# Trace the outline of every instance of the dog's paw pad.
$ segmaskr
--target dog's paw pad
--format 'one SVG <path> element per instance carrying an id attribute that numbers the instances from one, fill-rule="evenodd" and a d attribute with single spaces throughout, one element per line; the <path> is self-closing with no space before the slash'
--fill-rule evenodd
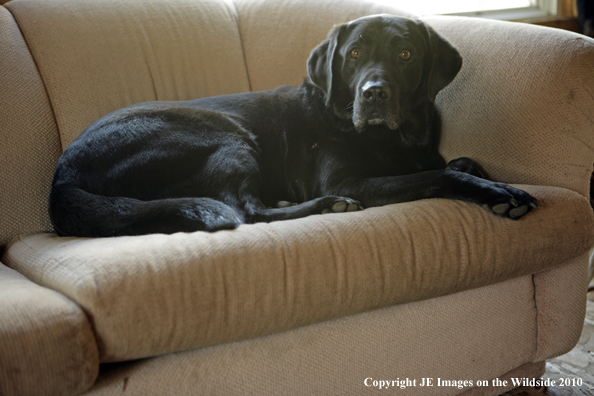
<path id="1" fill-rule="evenodd" d="M 297 205 L 298 204 L 287 201 L 278 201 L 276 205 L 277 208 L 286 208 L 288 207 Z"/>
<path id="2" fill-rule="evenodd" d="M 492 202 L 483 203 L 484 208 L 501 217 L 510 218 L 516 220 L 521 218 L 528 213 L 535 209 L 539 208 L 540 204 L 537 199 L 533 197 L 528 193 L 503 183 L 488 183 L 489 193 L 484 195 Z"/>
<path id="3" fill-rule="evenodd" d="M 363 210 L 363 207 L 355 203 L 350 203 L 347 207 L 346 211 L 349 212 L 357 211 L 362 210 Z"/>
<path id="4" fill-rule="evenodd" d="M 495 205 L 492 209 L 494 213 L 498 214 L 499 215 L 504 215 L 508 210 L 510 206 L 510 205 L 506 203 L 502 203 L 502 204 Z"/>
<path id="5" fill-rule="evenodd" d="M 509 216 L 512 218 L 517 218 L 522 216 L 528 212 L 528 206 L 524 205 L 517 207 L 510 210 L 509 212 Z"/>
<path id="6" fill-rule="evenodd" d="M 340 212 L 344 212 L 348 207 L 348 206 L 347 202 L 341 201 L 339 202 L 338 202 L 333 205 L 331 210 L 335 213 Z"/>

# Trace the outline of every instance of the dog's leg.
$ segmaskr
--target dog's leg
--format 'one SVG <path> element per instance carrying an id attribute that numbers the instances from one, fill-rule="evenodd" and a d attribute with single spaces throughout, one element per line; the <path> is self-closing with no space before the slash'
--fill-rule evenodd
<path id="1" fill-rule="evenodd" d="M 451 161 L 447 164 L 446 169 L 466 173 L 480 178 L 484 178 L 483 173 L 479 169 L 477 165 L 474 161 L 469 158 L 461 157 L 462 158 L 455 159 Z"/>
<path id="2" fill-rule="evenodd" d="M 245 206 L 248 220 L 248 222 L 267 222 L 281 220 L 286 220 L 300 218 L 315 214 L 335 213 L 357 211 L 363 209 L 360 202 L 350 198 L 335 196 L 325 196 L 297 204 L 284 201 L 280 201 L 277 208 L 267 208 L 258 200 L 254 200 Z"/>
<path id="3" fill-rule="evenodd" d="M 223 202 L 209 198 L 176 198 L 145 201 L 124 197 L 109 197 L 92 194 L 74 186 L 54 186 L 50 199 L 50 215 L 56 231 L 60 236 L 100 237 L 130 235 L 138 235 L 150 233 L 166 233 L 203 231 L 215 231 L 223 229 L 233 229 L 244 222 L 243 214 Z"/>
<path id="4" fill-rule="evenodd" d="M 499 216 L 517 219 L 540 206 L 537 200 L 526 192 L 503 183 L 494 182 L 463 172 L 448 169 L 443 170 L 436 170 L 401 176 L 346 180 L 325 192 L 329 194 L 337 194 L 349 196 L 359 200 L 366 207 L 382 206 L 388 204 L 405 202 L 428 198 L 442 198 L 466 201 L 477 204 Z"/>

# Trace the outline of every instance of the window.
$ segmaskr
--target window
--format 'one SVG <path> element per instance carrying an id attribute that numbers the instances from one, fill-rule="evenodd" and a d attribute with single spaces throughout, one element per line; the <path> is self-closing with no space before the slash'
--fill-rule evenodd
<path id="1" fill-rule="evenodd" d="M 557 15 L 561 0 L 446 0 L 417 0 L 413 1 L 407 0 L 373 0 L 375 3 L 388 4 L 419 15 L 438 14 L 449 14 L 484 17 L 499 19 L 520 19 L 540 17 L 551 15 Z"/>

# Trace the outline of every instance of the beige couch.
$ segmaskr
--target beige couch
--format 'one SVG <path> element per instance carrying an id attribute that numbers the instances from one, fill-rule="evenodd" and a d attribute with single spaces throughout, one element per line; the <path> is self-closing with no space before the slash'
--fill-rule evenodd
<path id="1" fill-rule="evenodd" d="M 444 123 L 441 151 L 447 160 L 464 155 L 477 160 L 492 179 L 520 185 L 539 199 L 543 207 L 518 221 L 498 218 L 471 204 L 435 199 L 276 223 L 241 226 L 235 231 L 97 239 L 60 238 L 51 233 L 46 203 L 55 164 L 62 150 L 96 118 L 124 106 L 147 100 L 176 100 L 301 84 L 309 51 L 324 39 L 332 25 L 367 14 L 398 11 L 361 0 L 13 0 L 0 7 L 0 251 L 0 395 L 192 395 L 325 395 L 374 394 L 387 379 L 405 395 L 496 394 L 512 387 L 511 377 L 537 377 L 544 372 L 544 360 L 569 351 L 578 340 L 584 316 L 588 249 L 594 244 L 594 220 L 588 200 L 588 183 L 594 161 L 594 41 L 571 33 L 528 25 L 455 17 L 423 17 L 460 50 L 465 64 L 454 82 L 437 96 Z M 466 386 L 438 386 L 438 380 L 467 381 Z M 509 381 L 504 387 L 480 386 L 496 378 Z M 433 378 L 433 387 L 420 387 L 423 378 Z"/>

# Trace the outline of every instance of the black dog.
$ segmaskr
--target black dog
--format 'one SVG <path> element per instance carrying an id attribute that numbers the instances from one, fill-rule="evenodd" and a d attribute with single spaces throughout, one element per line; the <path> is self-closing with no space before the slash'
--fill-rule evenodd
<path id="1" fill-rule="evenodd" d="M 50 214 L 56 233 L 66 236 L 109 236 L 186 231 L 232 229 L 240 224 L 299 218 L 313 214 L 358 210 L 362 208 L 435 197 L 473 202 L 498 215 L 516 219 L 539 206 L 538 201 L 525 192 L 504 184 L 485 180 L 471 160 L 463 158 L 446 163 L 437 151 L 439 124 L 434 103 L 437 93 L 454 79 L 463 64 L 459 53 L 430 27 L 420 22 L 395 16 L 382 15 L 362 18 L 334 28 L 325 42 L 314 49 L 308 61 L 309 78 L 299 87 L 281 87 L 273 91 L 222 96 L 182 102 L 153 102 L 134 105 L 112 113 L 95 122 L 70 145 L 61 158 L 56 170 L 50 198 Z"/>

